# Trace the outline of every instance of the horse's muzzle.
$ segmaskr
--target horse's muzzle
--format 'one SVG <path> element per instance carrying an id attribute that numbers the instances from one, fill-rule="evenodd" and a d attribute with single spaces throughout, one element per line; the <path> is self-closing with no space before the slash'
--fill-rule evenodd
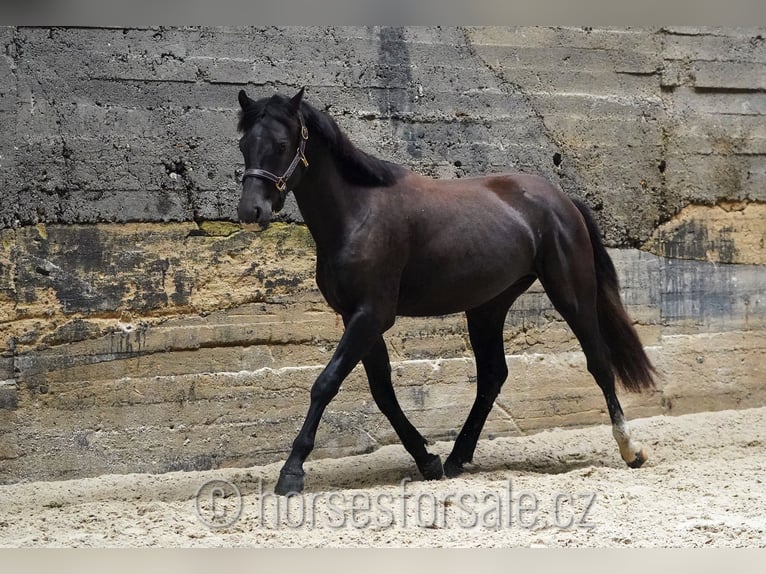
<path id="1" fill-rule="evenodd" d="M 257 207 L 251 210 L 246 210 L 238 209 L 238 218 L 241 224 L 250 226 L 251 225 L 258 225 L 262 230 L 267 228 L 271 221 L 271 212 L 266 213 L 264 212 L 268 211 Z"/>
<path id="2" fill-rule="evenodd" d="M 272 206 L 268 199 L 260 197 L 260 195 L 252 192 L 244 192 L 238 205 L 237 214 L 239 221 L 244 224 L 259 224 L 264 228 L 268 226 L 272 217 Z"/>

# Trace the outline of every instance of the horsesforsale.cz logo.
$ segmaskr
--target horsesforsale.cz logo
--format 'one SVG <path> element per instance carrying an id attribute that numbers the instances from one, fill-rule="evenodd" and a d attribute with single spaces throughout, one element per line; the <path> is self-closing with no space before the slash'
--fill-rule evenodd
<path id="1" fill-rule="evenodd" d="M 320 492 L 304 494 L 294 493 L 284 496 L 265 490 L 261 478 L 250 500 L 253 505 L 255 525 L 268 529 L 295 529 L 308 528 L 355 529 L 401 527 L 498 530 L 504 528 L 520 528 L 528 530 L 538 530 L 552 527 L 564 530 L 588 530 L 597 526 L 588 519 L 597 496 L 595 492 L 572 493 L 554 492 L 547 497 L 528 491 L 518 491 L 509 478 L 504 488 L 487 492 L 465 491 L 433 492 L 429 489 L 412 489 L 410 477 L 400 481 L 398 490 L 383 492 Z M 234 525 L 243 514 L 243 500 L 238 486 L 224 479 L 210 479 L 198 488 L 195 498 L 196 513 L 202 523 L 212 529 L 223 529 Z"/>
<path id="2" fill-rule="evenodd" d="M 237 485 L 223 479 L 212 479 L 203 483 L 198 489 L 195 496 L 195 508 L 198 518 L 203 524 L 212 529 L 219 529 L 231 526 L 237 522 L 241 515 L 243 507 L 242 497 Z"/>

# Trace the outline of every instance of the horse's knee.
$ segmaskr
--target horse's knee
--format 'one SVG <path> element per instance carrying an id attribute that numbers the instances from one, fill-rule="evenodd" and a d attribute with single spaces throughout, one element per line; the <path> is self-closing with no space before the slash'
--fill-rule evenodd
<path id="1" fill-rule="evenodd" d="M 323 372 L 316 380 L 311 389 L 311 401 L 326 404 L 330 402 L 339 391 L 340 383 L 337 377 L 331 373 Z"/>

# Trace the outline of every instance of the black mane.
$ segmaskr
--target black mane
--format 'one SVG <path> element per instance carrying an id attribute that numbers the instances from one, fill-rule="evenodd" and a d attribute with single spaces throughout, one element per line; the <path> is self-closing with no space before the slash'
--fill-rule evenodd
<path id="1" fill-rule="evenodd" d="M 341 130 L 333 119 L 302 100 L 300 109 L 309 131 L 309 138 L 318 137 L 322 139 L 334 158 L 343 177 L 352 184 L 371 186 L 391 186 L 401 177 L 404 170 L 401 166 L 375 157 L 357 148 Z M 290 121 L 288 109 L 289 98 L 278 94 L 255 101 L 247 108 L 240 111 L 237 129 L 243 133 L 247 131 L 266 114 L 284 121 Z"/>

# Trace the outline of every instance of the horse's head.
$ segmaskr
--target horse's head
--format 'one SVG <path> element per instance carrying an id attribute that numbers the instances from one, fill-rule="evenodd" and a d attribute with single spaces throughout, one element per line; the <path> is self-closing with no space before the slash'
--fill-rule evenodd
<path id="1" fill-rule="evenodd" d="M 239 145 L 244 158 L 245 168 L 242 178 L 242 193 L 238 207 L 238 219 L 244 223 L 257 223 L 264 227 L 268 225 L 273 214 L 281 210 L 287 194 L 300 176 L 296 171 L 304 170 L 308 165 L 305 156 L 305 149 L 308 133 L 300 109 L 304 90 L 302 89 L 291 99 L 278 95 L 256 101 L 249 98 L 243 89 L 239 92 L 240 114 L 239 129 L 242 134 Z"/>

